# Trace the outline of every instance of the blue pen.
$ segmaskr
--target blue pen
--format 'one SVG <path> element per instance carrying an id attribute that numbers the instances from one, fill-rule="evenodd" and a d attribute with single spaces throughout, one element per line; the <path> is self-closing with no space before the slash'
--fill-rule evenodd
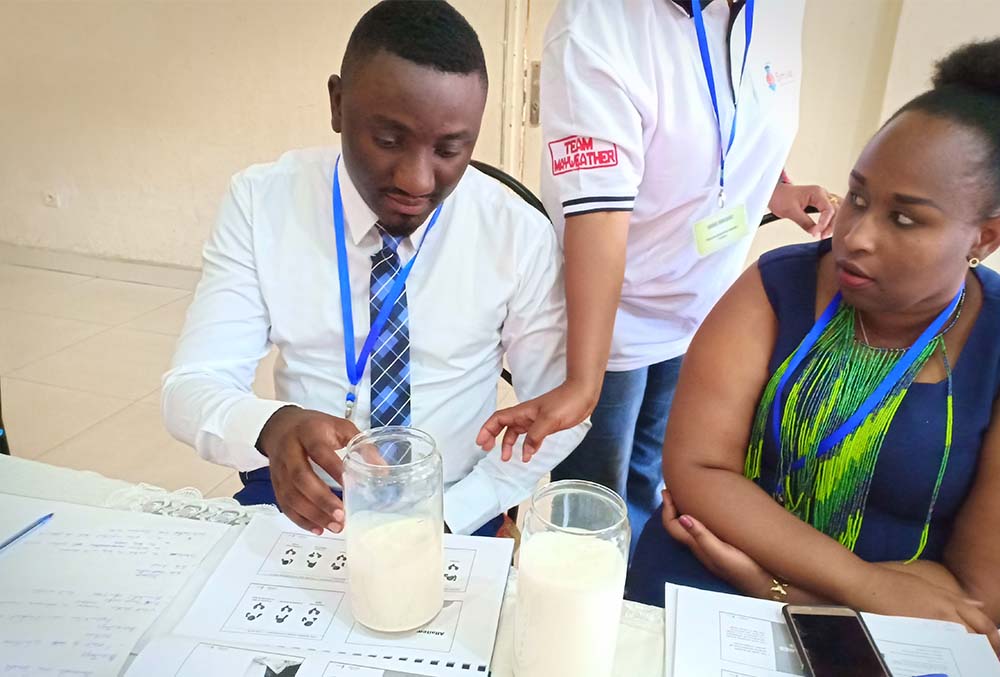
<path id="1" fill-rule="evenodd" d="M 43 525 L 51 519 L 54 515 L 54 513 L 50 513 L 40 518 L 20 531 L 4 541 L 0 545 L 0 551 L 15 543 Z"/>

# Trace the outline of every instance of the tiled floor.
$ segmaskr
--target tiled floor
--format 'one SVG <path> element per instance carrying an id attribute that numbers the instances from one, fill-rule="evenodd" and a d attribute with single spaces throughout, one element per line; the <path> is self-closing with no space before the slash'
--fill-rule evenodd
<path id="1" fill-rule="evenodd" d="M 172 490 L 191 486 L 210 496 L 232 495 L 241 485 L 234 471 L 201 460 L 191 448 L 171 438 L 162 426 L 159 411 L 159 378 L 167 368 L 191 298 L 190 291 L 108 280 L 31 268 L 0 264 L 0 383 L 4 419 L 13 455 L 68 467 L 93 470 L 110 477 L 156 485 Z M 259 367 L 255 389 L 262 397 L 273 397 L 273 352 Z M 502 402 L 512 402 L 512 392 L 502 392 Z"/>
<path id="2" fill-rule="evenodd" d="M 168 436 L 160 420 L 158 401 L 160 377 L 167 367 L 192 294 L 182 290 L 86 277 L 78 275 L 0 264 L 0 383 L 4 418 L 13 454 L 63 466 L 97 471 L 111 477 L 148 483 L 171 489 L 192 486 L 209 495 L 232 495 L 239 483 L 233 471 L 201 460 L 192 449 Z M 269 396 L 271 378 L 261 378 L 261 387 Z M 260 371 L 268 371 L 274 359 L 268 359 Z"/>

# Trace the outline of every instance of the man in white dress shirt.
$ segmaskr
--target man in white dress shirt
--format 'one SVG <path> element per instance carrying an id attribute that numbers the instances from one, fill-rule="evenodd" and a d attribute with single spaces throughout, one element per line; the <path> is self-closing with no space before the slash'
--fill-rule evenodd
<path id="1" fill-rule="evenodd" d="M 329 78 L 333 130 L 341 134 L 342 147 L 287 152 L 275 163 L 252 166 L 234 177 L 205 250 L 203 275 L 163 386 L 162 407 L 166 428 L 209 460 L 238 469 L 246 487 L 236 496 L 243 503 L 275 502 L 295 523 L 316 533 L 343 528 L 343 504 L 310 468 L 310 459 L 338 480 L 342 467 L 337 453 L 362 427 L 405 424 L 425 430 L 436 440 L 444 459 L 446 525 L 455 533 L 494 533 L 504 510 L 526 498 L 539 478 L 571 452 L 587 432 L 584 424 L 554 435 L 531 461 L 504 462 L 499 454 L 484 454 L 476 445 L 476 432 L 496 407 L 496 382 L 506 353 L 520 399 L 533 398 L 559 385 L 565 378 L 565 303 L 558 245 L 550 223 L 494 180 L 468 166 L 480 129 L 487 91 L 485 60 L 475 31 L 448 3 L 386 0 L 367 12 L 352 32 L 339 76 Z M 281 351 L 275 370 L 276 401 L 261 399 L 250 391 L 256 366 L 272 345 Z M 371 332 L 370 357 L 363 347 Z"/>

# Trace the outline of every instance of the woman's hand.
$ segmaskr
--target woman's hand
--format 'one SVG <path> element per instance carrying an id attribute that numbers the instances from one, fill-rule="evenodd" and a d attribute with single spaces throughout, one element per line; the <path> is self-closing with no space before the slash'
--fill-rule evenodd
<path id="1" fill-rule="evenodd" d="M 917 576 L 894 569 L 872 564 L 860 580 L 856 591 L 845 603 L 853 608 L 874 613 L 944 620 L 960 623 L 972 632 L 986 635 L 995 651 L 1000 655 L 1000 635 L 995 624 L 983 611 L 981 602 L 932 584 Z"/>
<path id="2" fill-rule="evenodd" d="M 726 543 L 717 537 L 699 521 L 689 515 L 678 515 L 668 490 L 662 492 L 664 503 L 662 518 L 664 526 L 671 537 L 687 546 L 703 565 L 714 574 L 748 595 L 759 597 L 766 594 L 773 582 L 773 577 L 744 552 Z"/>
<path id="3" fill-rule="evenodd" d="M 560 386 L 536 398 L 496 412 L 484 423 L 476 439 L 476 444 L 488 452 L 493 450 L 497 437 L 505 430 L 501 445 L 501 459 L 508 462 L 512 456 L 513 448 L 521 434 L 526 435 L 522 450 L 522 461 L 527 462 L 539 450 L 544 439 L 549 435 L 578 425 L 590 415 L 596 405 L 599 393 L 593 388 L 568 380 Z"/>

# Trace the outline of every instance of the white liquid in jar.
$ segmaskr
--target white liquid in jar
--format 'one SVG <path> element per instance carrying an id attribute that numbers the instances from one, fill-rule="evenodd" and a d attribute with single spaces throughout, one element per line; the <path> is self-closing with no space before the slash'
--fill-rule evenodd
<path id="1" fill-rule="evenodd" d="M 396 632 L 414 629 L 427 623 L 439 613 L 443 605 L 443 528 L 439 521 L 426 517 L 414 517 L 366 511 L 351 515 L 346 529 L 347 567 L 350 602 L 354 619 L 375 631 Z"/>
<path id="2" fill-rule="evenodd" d="M 612 542 L 586 536 L 554 532 L 532 534 L 522 545 L 520 552 L 515 629 L 515 677 L 611 677 L 613 668 L 626 571 L 626 562 L 618 547 Z"/>

